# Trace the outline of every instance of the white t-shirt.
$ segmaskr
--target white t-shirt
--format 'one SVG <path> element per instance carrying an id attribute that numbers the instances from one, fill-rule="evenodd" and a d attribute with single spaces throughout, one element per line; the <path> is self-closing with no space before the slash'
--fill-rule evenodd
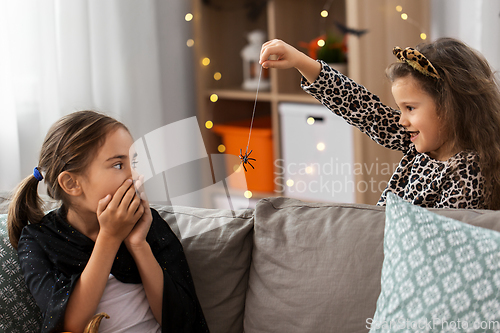
<path id="1" fill-rule="evenodd" d="M 144 333 L 161 333 L 161 327 L 155 319 L 151 310 L 142 284 L 129 284 L 118 281 L 114 276 L 110 274 L 103 295 L 97 308 L 96 313 L 105 312 L 111 317 L 108 319 L 104 318 L 101 323 L 99 329 L 99 333 L 135 333 L 139 332 Z"/>

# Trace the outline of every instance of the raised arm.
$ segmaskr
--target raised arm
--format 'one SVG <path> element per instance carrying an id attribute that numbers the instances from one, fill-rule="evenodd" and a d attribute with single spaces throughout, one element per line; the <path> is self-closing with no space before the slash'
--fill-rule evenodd
<path id="1" fill-rule="evenodd" d="M 406 151 L 411 142 L 403 127 L 398 124 L 399 118 L 399 112 L 381 103 L 378 97 L 354 81 L 331 68 L 323 62 L 314 60 L 283 41 L 275 39 L 262 44 L 260 63 L 267 68 L 276 68 L 280 69 L 295 68 L 303 75 L 302 86 L 305 91 L 310 94 L 333 112 L 342 117 L 350 124 L 358 128 L 379 144 L 391 149 Z"/>
<path id="2" fill-rule="evenodd" d="M 409 149 L 411 142 L 408 134 L 403 127 L 399 124 L 400 112 L 382 103 L 379 98 L 364 87 L 341 73 L 333 69 L 322 61 L 317 61 L 322 67 L 319 77 L 313 83 L 309 82 L 306 78 L 302 78 L 302 88 L 308 93 L 337 115 L 342 117 L 348 123 L 356 127 L 377 143 L 387 148 L 396 150 L 405 151 Z"/>

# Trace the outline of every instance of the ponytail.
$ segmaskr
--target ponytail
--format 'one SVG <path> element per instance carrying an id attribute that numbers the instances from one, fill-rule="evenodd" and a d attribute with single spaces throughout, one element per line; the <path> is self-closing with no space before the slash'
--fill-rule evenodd
<path id="1" fill-rule="evenodd" d="M 42 208 L 42 201 L 38 195 L 38 191 L 37 191 L 39 180 L 32 175 L 30 175 L 23 180 L 18 186 L 12 198 L 8 211 L 7 225 L 10 242 L 15 249 L 17 249 L 18 244 L 22 229 L 28 224 L 28 220 L 31 223 L 39 223 L 44 215 Z"/>

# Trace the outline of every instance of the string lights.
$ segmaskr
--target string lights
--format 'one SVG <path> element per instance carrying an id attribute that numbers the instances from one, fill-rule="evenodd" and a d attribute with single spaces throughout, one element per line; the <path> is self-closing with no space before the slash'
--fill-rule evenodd
<path id="1" fill-rule="evenodd" d="M 421 31 L 420 36 L 421 40 L 426 40 L 427 38 L 427 34 L 426 34 L 418 23 L 410 18 L 409 17 L 407 13 L 403 12 L 403 8 L 400 4 L 396 6 L 396 12 L 401 13 L 400 15 L 401 19 L 415 26 Z M 327 1 L 324 6 L 322 12 L 321 10 L 320 15 L 323 19 L 329 16 L 329 10 L 332 4 L 333 0 L 327 0 Z M 317 43 L 319 47 L 323 47 L 326 42 L 322 39 L 318 39 Z"/>
<path id="2" fill-rule="evenodd" d="M 319 142 L 316 147 L 318 151 L 324 151 L 326 147 L 324 143 L 323 142 Z"/>
<path id="3" fill-rule="evenodd" d="M 205 57 L 201 60 L 201 64 L 206 67 L 210 65 L 211 61 L 209 57 Z M 186 13 L 184 18 L 186 22 L 190 22 L 194 19 L 194 15 L 191 13 Z M 213 78 L 216 82 L 217 81 L 221 80 L 222 76 L 221 72 L 216 72 L 213 74 Z M 189 38 L 186 42 L 187 47 L 193 47 L 195 43 L 194 39 Z M 217 94 L 213 94 L 209 97 L 210 101 L 214 103 L 218 101 L 218 96 Z M 205 122 L 205 127 L 210 130 L 213 126 L 213 122 L 209 120 Z M 222 153 L 226 150 L 225 146 L 221 144 L 218 148 L 218 151 Z"/>
<path id="4" fill-rule="evenodd" d="M 396 10 L 398 13 L 402 13 L 400 15 L 401 19 L 415 26 L 416 27 L 421 31 L 420 36 L 420 37 L 422 40 L 426 40 L 427 39 L 427 35 L 426 33 L 421 30 L 423 30 L 419 24 L 414 20 L 409 17 L 407 13 L 403 12 L 403 8 L 400 4 L 396 6 Z"/>

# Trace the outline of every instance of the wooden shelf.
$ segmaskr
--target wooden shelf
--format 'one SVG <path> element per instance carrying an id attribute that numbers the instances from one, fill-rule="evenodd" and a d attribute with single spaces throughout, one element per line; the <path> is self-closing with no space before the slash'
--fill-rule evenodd
<path id="1" fill-rule="evenodd" d="M 221 99 L 228 99 L 250 101 L 255 101 L 256 95 L 256 91 L 248 91 L 237 88 L 227 89 L 215 89 L 207 91 L 207 95 L 215 94 Z M 268 102 L 272 100 L 273 96 L 269 91 L 259 91 L 258 96 L 258 101 L 266 101 Z"/>
<path id="2" fill-rule="evenodd" d="M 273 101 L 280 102 L 287 102 L 308 103 L 319 104 L 319 102 L 308 94 L 304 92 L 300 92 L 295 94 L 290 93 L 286 94 L 274 94 L 268 91 L 259 91 L 257 100 L 260 102 L 269 102 Z M 207 91 L 207 99 L 211 94 L 216 94 L 219 99 L 239 100 L 244 101 L 255 101 L 256 96 L 256 92 L 247 91 L 235 88 L 233 89 L 216 89 Z"/>

